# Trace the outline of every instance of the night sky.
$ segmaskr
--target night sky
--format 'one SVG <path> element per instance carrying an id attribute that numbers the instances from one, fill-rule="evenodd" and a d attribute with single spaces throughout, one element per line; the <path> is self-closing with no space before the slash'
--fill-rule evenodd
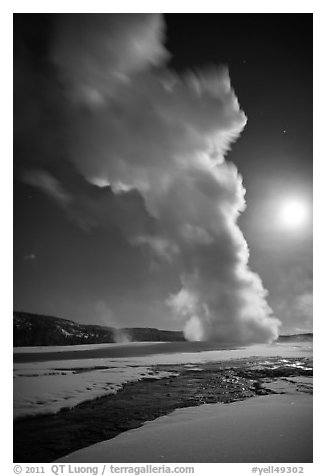
<path id="1" fill-rule="evenodd" d="M 169 14 L 159 18 L 103 15 L 94 21 L 89 16 L 14 14 L 14 309 L 57 316 L 85 323 L 135 327 L 146 326 L 177 330 L 192 320 L 191 312 L 203 313 L 204 338 L 238 332 L 235 322 L 228 329 L 228 313 L 239 313 L 240 304 L 249 300 L 229 269 L 236 266 L 228 236 L 237 244 L 233 227 L 223 230 L 226 207 L 220 206 L 214 230 L 210 229 L 211 212 L 209 199 L 235 206 L 230 183 L 217 193 L 210 191 L 211 182 L 196 169 L 188 169 L 183 160 L 213 146 L 212 158 L 225 154 L 226 160 L 234 163 L 243 179 L 246 207 L 237 221 L 249 248 L 249 268 L 259 275 L 268 294 L 266 300 L 281 323 L 279 333 L 306 332 L 312 329 L 312 14 Z M 308 209 L 306 221 L 298 227 L 288 227 L 277 218 L 283 205 L 291 196 L 300 199 Z M 209 77 L 214 70 L 221 85 L 217 99 L 207 86 L 207 98 L 193 76 Z M 219 65 L 227 66 L 232 88 L 247 119 L 233 106 L 233 99 L 223 87 L 224 78 Z M 169 192 L 158 190 L 156 179 L 161 176 L 170 185 Z M 158 85 L 164 80 L 167 85 L 164 95 Z M 180 222 L 188 234 L 178 235 Z M 185 86 L 177 78 L 190 77 Z M 239 296 L 232 297 L 232 285 Z M 228 290 L 219 294 L 225 283 Z"/>

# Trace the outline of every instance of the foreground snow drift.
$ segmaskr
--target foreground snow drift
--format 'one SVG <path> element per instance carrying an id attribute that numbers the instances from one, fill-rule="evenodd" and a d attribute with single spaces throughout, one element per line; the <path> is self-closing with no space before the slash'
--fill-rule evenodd
<path id="1" fill-rule="evenodd" d="M 107 462 L 142 463 L 166 462 L 171 463 L 209 463 L 227 462 L 238 463 L 305 463 L 312 462 L 313 449 L 312 426 L 312 395 L 298 394 L 296 395 L 274 395 L 253 398 L 245 401 L 228 404 L 208 404 L 197 407 L 179 409 L 168 415 L 146 424 L 142 427 L 120 434 L 115 438 L 72 453 L 58 461 L 65 463 Z"/>

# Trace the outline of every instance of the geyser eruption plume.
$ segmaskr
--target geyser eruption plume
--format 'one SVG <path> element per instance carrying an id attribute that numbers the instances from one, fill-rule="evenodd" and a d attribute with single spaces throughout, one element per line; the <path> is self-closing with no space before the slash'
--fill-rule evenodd
<path id="1" fill-rule="evenodd" d="M 174 266 L 180 276 L 180 291 L 167 297 L 168 307 L 183 324 L 186 338 L 192 340 L 212 340 L 243 343 L 271 341 L 277 337 L 279 323 L 266 302 L 266 292 L 258 275 L 248 268 L 249 251 L 237 222 L 239 215 L 245 208 L 244 191 L 241 178 L 235 166 L 224 158 L 232 142 L 239 136 L 245 125 L 246 118 L 231 87 L 227 69 L 219 67 L 180 76 L 169 70 L 165 63 L 169 55 L 163 47 L 164 25 L 161 15 L 63 15 L 55 19 L 55 35 L 52 46 L 52 59 L 66 85 L 64 112 L 66 151 L 71 163 L 93 188 L 109 187 L 111 200 L 106 209 L 101 200 L 72 187 L 64 174 L 44 163 L 43 168 L 56 177 L 52 183 L 51 196 L 70 197 L 62 203 L 70 218 L 87 229 L 111 220 L 133 246 L 147 247 L 158 262 Z M 28 181 L 41 187 L 39 180 L 29 174 Z M 60 187 L 60 195 L 53 187 Z M 46 192 L 44 182 L 41 189 Z"/>

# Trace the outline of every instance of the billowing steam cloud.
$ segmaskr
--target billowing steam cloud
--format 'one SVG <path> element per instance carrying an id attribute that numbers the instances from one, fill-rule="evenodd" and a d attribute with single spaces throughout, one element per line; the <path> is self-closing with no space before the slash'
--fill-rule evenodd
<path id="1" fill-rule="evenodd" d="M 22 175 L 23 179 L 47 192 L 63 206 L 71 218 L 84 227 L 101 226 L 108 221 L 119 227 L 131 245 L 146 247 L 157 261 L 176 264 L 180 277 L 180 291 L 166 299 L 169 308 L 183 323 L 186 338 L 192 340 L 212 340 L 244 343 L 270 341 L 277 337 L 278 323 L 266 301 L 266 293 L 259 277 L 248 268 L 248 246 L 237 224 L 237 218 L 245 207 L 245 191 L 235 165 L 226 161 L 224 157 L 233 141 L 238 137 L 245 125 L 246 118 L 231 87 L 227 69 L 223 67 L 178 76 L 168 69 L 166 62 L 169 56 L 163 46 L 164 28 L 162 16 L 156 15 L 63 15 L 56 18 L 50 56 L 64 84 L 65 153 L 80 175 L 78 180 L 83 181 L 83 193 L 69 182 L 67 175 L 48 165 L 46 173 L 41 171 L 39 161 L 36 170 Z M 92 186 L 92 193 L 85 192 Z"/>

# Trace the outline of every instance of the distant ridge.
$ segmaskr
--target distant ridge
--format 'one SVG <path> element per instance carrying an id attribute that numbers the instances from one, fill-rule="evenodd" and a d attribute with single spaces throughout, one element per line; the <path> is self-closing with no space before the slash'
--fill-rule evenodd
<path id="1" fill-rule="evenodd" d="M 301 334 L 285 335 L 280 335 L 277 340 L 276 342 L 298 342 L 309 341 L 313 341 L 313 334 L 311 333 L 305 333 Z"/>
<path id="2" fill-rule="evenodd" d="M 61 345 L 59 346 L 71 345 L 124 342 L 163 342 L 185 341 L 182 331 L 173 331 L 161 330 L 154 328 L 128 328 L 118 329 L 111 327 L 96 325 L 79 324 L 71 320 L 51 316 L 15 311 L 13 312 L 13 343 L 14 347 L 30 346 L 50 346 Z M 294 342 L 313 341 L 313 333 L 306 333 L 304 334 L 280 335 L 276 342 Z"/>
<path id="3" fill-rule="evenodd" d="M 173 331 L 161 330 L 153 328 L 129 328 L 119 329 L 104 326 L 80 324 L 73 321 L 51 316 L 14 311 L 13 316 L 13 347 L 31 346 L 72 345 L 106 343 L 137 341 L 148 341 L 152 342 L 169 341 L 185 341 L 182 331 Z"/>

